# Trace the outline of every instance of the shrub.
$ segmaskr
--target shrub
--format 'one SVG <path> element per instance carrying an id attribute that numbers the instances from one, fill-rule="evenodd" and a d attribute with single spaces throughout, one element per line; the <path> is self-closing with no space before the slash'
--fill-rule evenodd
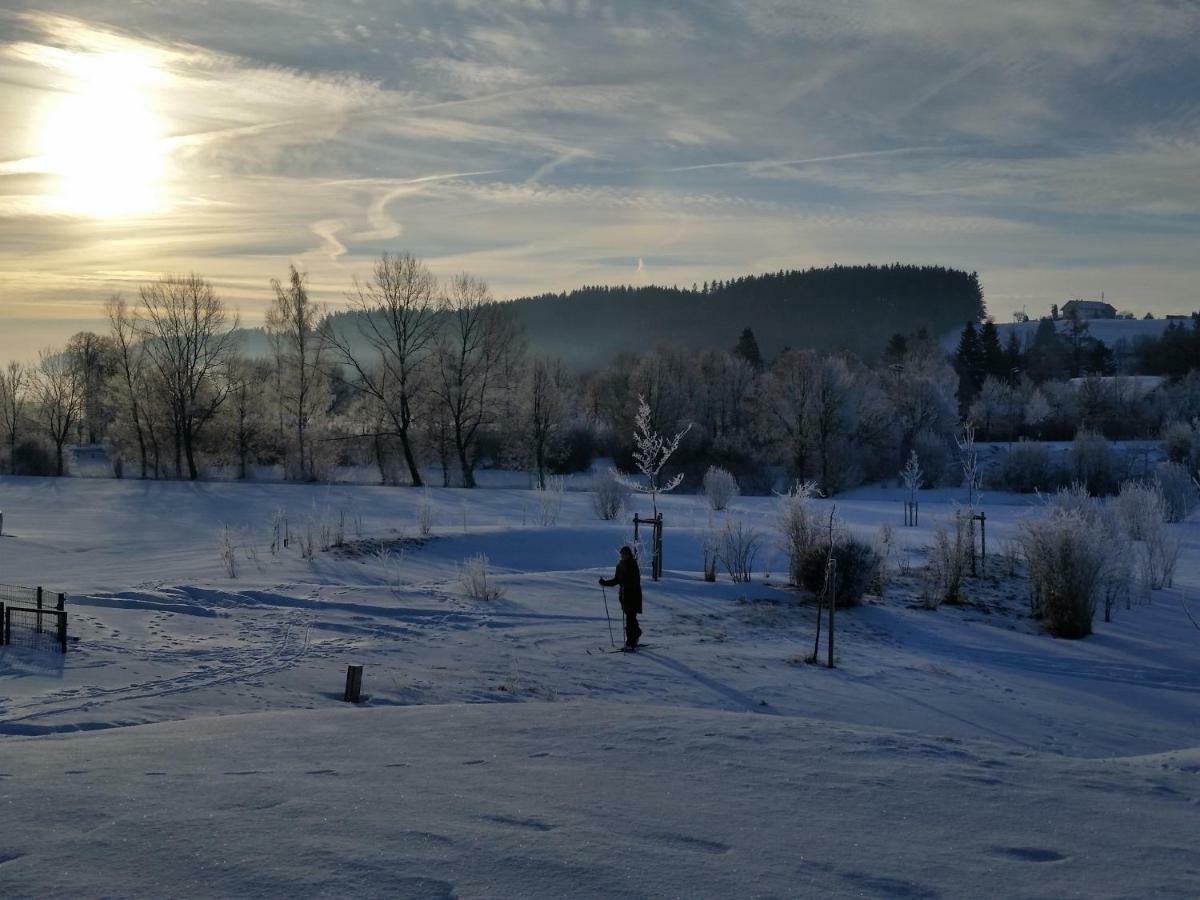
<path id="1" fill-rule="evenodd" d="M 958 603 L 962 601 L 962 585 L 969 566 L 973 540 L 972 523 L 968 513 L 958 512 L 954 518 L 952 531 L 940 522 L 935 528 L 933 545 L 930 550 L 927 573 L 932 583 L 932 594 L 927 598 L 930 604 L 935 607 L 943 603 Z"/>
<path id="2" fill-rule="evenodd" d="M 1170 532 L 1167 525 L 1168 504 L 1158 483 L 1148 485 L 1135 482 L 1127 482 L 1122 487 L 1117 502 L 1117 516 L 1128 538 L 1139 543 L 1136 566 L 1144 590 L 1161 589 L 1171 584 L 1180 549 L 1180 543 Z"/>
<path id="3" fill-rule="evenodd" d="M 1188 469 L 1182 464 L 1175 462 L 1161 463 L 1156 469 L 1155 479 L 1164 502 L 1164 517 L 1167 522 L 1178 523 L 1185 521 L 1194 511 L 1200 501 L 1200 492 Z"/>
<path id="4" fill-rule="evenodd" d="M 832 551 L 834 570 L 833 596 L 837 606 L 841 608 L 857 605 L 878 576 L 881 560 L 879 553 L 869 543 L 853 538 L 846 538 L 835 542 Z M 819 594 L 826 590 L 826 575 L 830 552 L 829 546 L 813 545 L 806 552 L 800 564 L 801 584 L 813 594 Z"/>
<path id="5" fill-rule="evenodd" d="M 789 579 L 792 584 L 800 585 L 801 581 L 800 575 L 801 561 L 820 536 L 820 525 L 811 501 L 815 492 L 815 482 L 797 482 L 786 492 L 778 497 L 778 520 L 784 547 L 789 559 Z"/>
<path id="6" fill-rule="evenodd" d="M 1169 461 L 1182 464 L 1192 470 L 1200 465 L 1200 419 L 1191 423 L 1179 422 L 1172 423 L 1165 428 L 1162 435 L 1163 451 Z"/>
<path id="7" fill-rule="evenodd" d="M 722 511 L 727 509 L 740 494 L 740 490 L 737 480 L 728 470 L 715 465 L 709 467 L 703 478 L 703 489 L 711 509 L 715 511 Z"/>
<path id="8" fill-rule="evenodd" d="M 1126 474 L 1127 466 L 1118 451 L 1103 436 L 1091 431 L 1079 430 L 1067 455 L 1066 467 L 1069 478 L 1084 485 L 1092 496 L 1105 496 L 1117 493 Z"/>
<path id="9" fill-rule="evenodd" d="M 546 478 L 544 487 L 537 491 L 539 502 L 541 524 L 545 527 L 556 525 L 562 508 L 564 489 L 564 476 L 551 475 Z"/>
<path id="10" fill-rule="evenodd" d="M 433 527 L 433 506 L 432 495 L 429 489 L 425 488 L 422 492 L 421 496 L 418 501 L 417 514 L 417 524 L 419 533 L 422 537 L 426 537 L 431 534 Z"/>
<path id="11" fill-rule="evenodd" d="M 761 544 L 761 534 L 751 526 L 747 526 L 741 519 L 736 522 L 727 521 L 721 533 L 719 556 L 734 583 L 750 583 L 753 565 Z"/>
<path id="12" fill-rule="evenodd" d="M 1085 637 L 1090 633 L 1103 582 L 1106 552 L 1104 533 L 1080 513 L 1051 508 L 1041 517 L 1023 520 L 1018 526 L 1018 536 L 1028 567 L 1032 607 L 1042 617 L 1046 630 L 1056 637 L 1074 639 Z"/>
<path id="13" fill-rule="evenodd" d="M 1050 451 L 1044 444 L 1036 442 L 1022 442 L 1014 445 L 994 464 L 989 472 L 989 485 L 995 489 L 1024 493 L 1055 490 L 1062 481 L 1061 471 L 1053 462 Z"/>
<path id="14" fill-rule="evenodd" d="M 495 582 L 489 571 L 489 558 L 483 554 L 477 554 L 464 560 L 460 568 L 460 581 L 467 596 L 475 601 L 494 601 L 504 598 L 504 589 Z"/>
<path id="15" fill-rule="evenodd" d="M 609 521 L 617 518 L 625 507 L 631 490 L 621 481 L 615 471 L 611 468 L 595 473 L 592 479 L 592 507 L 601 520 Z"/>

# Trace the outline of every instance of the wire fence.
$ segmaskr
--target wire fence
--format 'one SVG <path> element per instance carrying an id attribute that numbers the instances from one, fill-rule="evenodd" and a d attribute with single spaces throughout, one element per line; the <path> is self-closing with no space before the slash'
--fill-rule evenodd
<path id="1" fill-rule="evenodd" d="M 0 645 L 8 645 L 37 650 L 44 650 L 67 653 L 67 617 L 64 594 L 48 591 L 41 587 L 32 587 L 4 584 L 0 584 Z"/>
<path id="2" fill-rule="evenodd" d="M 28 649 L 66 653 L 67 647 L 67 613 L 60 610 L 19 607 L 9 605 L 3 607 L 4 644 Z"/>

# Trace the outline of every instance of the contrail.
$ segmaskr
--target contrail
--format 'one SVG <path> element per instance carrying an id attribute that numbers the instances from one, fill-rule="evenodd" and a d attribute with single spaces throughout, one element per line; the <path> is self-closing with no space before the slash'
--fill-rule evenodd
<path id="1" fill-rule="evenodd" d="M 667 172 L 679 172 L 723 168 L 743 168 L 750 169 L 805 165 L 826 162 L 909 154 L 930 151 L 943 151 L 955 148 L 940 146 L 917 146 L 884 150 L 847 153 L 800 159 L 782 160 L 754 160 L 721 162 L 669 168 Z"/>

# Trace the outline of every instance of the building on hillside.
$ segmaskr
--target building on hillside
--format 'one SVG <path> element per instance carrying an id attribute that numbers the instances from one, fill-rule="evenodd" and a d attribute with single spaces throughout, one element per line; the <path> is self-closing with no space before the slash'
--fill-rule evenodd
<path id="1" fill-rule="evenodd" d="M 1100 319 L 1115 319 L 1117 314 L 1115 307 L 1105 301 L 1079 300 L 1071 300 L 1063 305 L 1061 313 L 1064 318 L 1069 318 L 1078 313 L 1079 318 L 1091 320 Z"/>

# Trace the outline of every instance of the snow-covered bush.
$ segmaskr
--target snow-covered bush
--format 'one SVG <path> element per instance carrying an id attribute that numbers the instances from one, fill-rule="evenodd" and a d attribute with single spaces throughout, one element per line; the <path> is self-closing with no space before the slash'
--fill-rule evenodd
<path id="1" fill-rule="evenodd" d="M 1123 484 L 1115 501 L 1117 514 L 1128 536 L 1134 541 L 1145 541 L 1149 535 L 1163 523 L 1165 518 L 1165 501 L 1157 485 L 1149 485 L 1134 481 L 1128 481 Z"/>
<path id="2" fill-rule="evenodd" d="M 429 489 L 424 488 L 418 501 L 417 512 L 417 525 L 419 533 L 422 537 L 427 537 L 431 534 L 433 526 L 433 504 L 432 495 Z"/>
<path id="3" fill-rule="evenodd" d="M 1173 422 L 1164 429 L 1162 436 L 1163 450 L 1168 460 L 1179 463 L 1193 471 L 1200 466 L 1200 420 L 1194 420 L 1190 423 L 1182 422 Z"/>
<path id="4" fill-rule="evenodd" d="M 596 472 L 592 479 L 592 490 L 591 499 L 593 508 L 600 519 L 609 521 L 618 517 L 626 505 L 631 491 L 612 468 Z"/>
<path id="5" fill-rule="evenodd" d="M 815 482 L 796 481 L 786 493 L 779 495 L 778 504 L 778 522 L 783 541 L 783 548 L 788 555 L 789 565 L 789 581 L 793 584 L 800 584 L 800 565 L 810 547 L 819 539 L 821 527 L 812 503 L 816 488 Z"/>
<path id="6" fill-rule="evenodd" d="M 833 570 L 833 596 L 839 608 L 857 605 L 878 576 L 881 560 L 879 553 L 869 543 L 848 537 L 835 542 L 832 550 Z M 802 585 L 813 594 L 825 592 L 830 556 L 829 546 L 817 544 L 810 547 L 801 562 L 800 572 Z"/>
<path id="7" fill-rule="evenodd" d="M 1047 631 L 1055 637 L 1077 639 L 1091 634 L 1094 616 L 1101 593 L 1107 551 L 1104 532 L 1078 512 L 1050 508 L 1041 516 L 1023 520 L 1018 527 L 1018 537 L 1028 566 L 1032 607 L 1041 616 Z"/>
<path id="8" fill-rule="evenodd" d="M 941 522 L 935 526 L 933 544 L 930 550 L 927 572 L 931 589 L 926 601 L 935 607 L 943 603 L 959 603 L 962 599 L 962 584 L 969 568 L 973 537 L 968 513 L 960 511 L 954 516 L 952 528 Z"/>
<path id="9" fill-rule="evenodd" d="M 703 561 L 703 577 L 706 582 L 716 582 L 716 569 L 719 561 L 722 541 L 722 531 L 715 526 L 714 522 L 710 519 L 707 528 L 702 532 L 700 539 Z"/>
<path id="10" fill-rule="evenodd" d="M 1161 463 L 1156 469 L 1155 479 L 1164 502 L 1165 521 L 1172 523 L 1184 522 L 1195 510 L 1200 501 L 1200 490 L 1188 469 L 1182 464 L 1175 462 Z"/>
<path id="11" fill-rule="evenodd" d="M 505 592 L 503 588 L 496 583 L 489 570 L 489 558 L 483 554 L 477 554 L 464 560 L 460 567 L 460 582 L 466 595 L 470 598 L 477 601 L 495 601 L 503 598 Z"/>
<path id="12" fill-rule="evenodd" d="M 232 579 L 237 577 L 237 545 L 234 532 L 227 523 L 219 534 L 219 551 L 227 576 Z"/>
<path id="13" fill-rule="evenodd" d="M 761 544 L 761 535 L 756 529 L 739 519 L 735 522 L 727 521 L 721 533 L 721 541 L 719 553 L 720 558 L 734 583 L 747 583 L 751 581 L 753 565 Z"/>
<path id="14" fill-rule="evenodd" d="M 1066 466 L 1068 478 L 1084 485 L 1092 496 L 1105 496 L 1117 493 L 1127 473 L 1127 466 L 1120 454 L 1106 438 L 1092 431 L 1081 430 L 1076 435 L 1067 455 Z"/>
<path id="15" fill-rule="evenodd" d="M 1100 507 L 1099 503 L 1088 491 L 1085 485 L 1076 481 L 1067 486 L 1061 487 L 1052 495 L 1047 498 L 1047 506 L 1054 510 L 1065 512 L 1075 512 L 1092 521 L 1097 516 Z"/>
<path id="16" fill-rule="evenodd" d="M 731 504 L 740 494 L 740 490 L 737 480 L 734 475 L 724 468 L 715 465 L 709 467 L 704 476 L 703 481 L 704 492 L 711 509 L 715 511 L 725 511 Z"/>
<path id="17" fill-rule="evenodd" d="M 1136 482 L 1127 482 L 1122 487 L 1117 502 L 1117 514 L 1128 537 L 1138 543 L 1137 571 L 1145 590 L 1157 590 L 1171 585 L 1180 550 L 1180 542 L 1171 532 L 1167 523 L 1169 513 L 1167 500 L 1157 483 L 1147 485 Z"/>
<path id="18" fill-rule="evenodd" d="M 538 492 L 541 524 L 546 527 L 556 525 L 562 508 L 564 489 L 564 478 L 559 475 L 551 475 L 545 477 L 544 486 Z"/>
<path id="19" fill-rule="evenodd" d="M 1062 474 L 1053 461 L 1049 450 L 1044 444 L 1037 442 L 1021 442 L 1014 445 L 990 468 L 988 482 L 995 489 L 1023 493 L 1054 490 L 1061 482 Z"/>

